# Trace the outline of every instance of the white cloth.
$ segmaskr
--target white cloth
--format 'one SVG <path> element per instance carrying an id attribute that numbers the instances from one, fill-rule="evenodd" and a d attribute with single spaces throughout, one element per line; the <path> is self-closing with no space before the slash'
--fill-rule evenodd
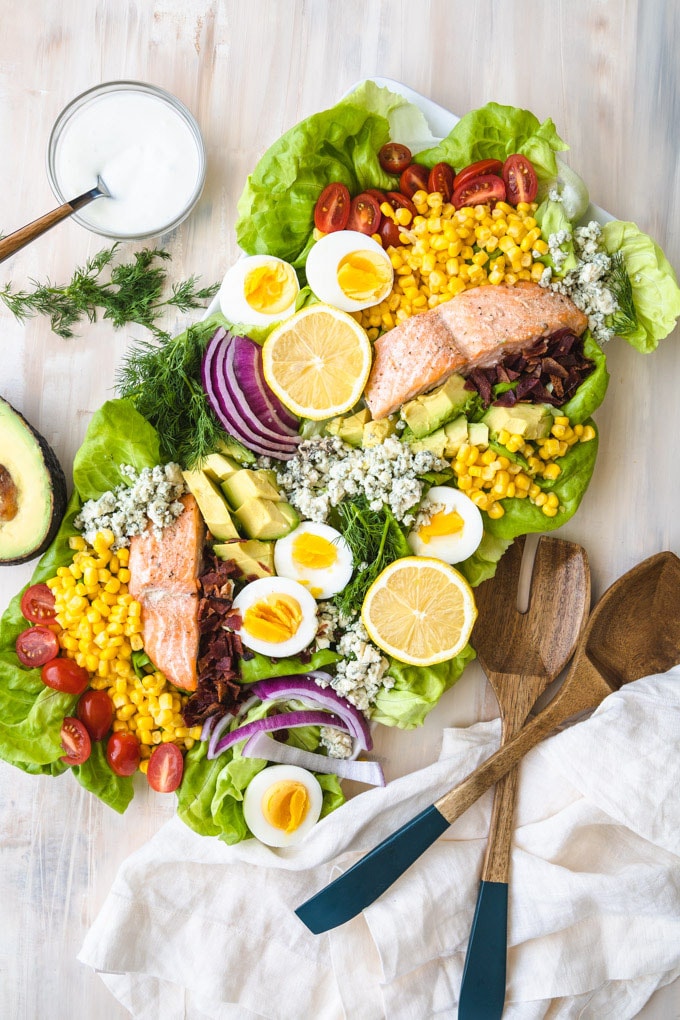
<path id="1" fill-rule="evenodd" d="M 461 779 L 492 752 L 499 739 L 498 720 L 444 732 L 439 762 L 379 789 L 368 790 L 319 823 L 300 848 L 275 852 L 251 839 L 231 848 L 215 839 L 199 837 L 175 818 L 124 864 L 78 958 L 98 970 L 114 994 L 139 1020 L 381 1020 L 415 1020 L 454 1015 L 488 828 L 491 793 L 486 794 L 377 901 L 360 916 L 325 935 L 313 936 L 293 912 L 295 907 Z M 655 990 L 680 976 L 680 665 L 666 674 L 645 678 L 608 697 L 592 717 L 552 737 L 530 753 L 522 764 L 510 882 L 507 1020 L 578 1018 L 625 1020 L 635 1016 Z"/>

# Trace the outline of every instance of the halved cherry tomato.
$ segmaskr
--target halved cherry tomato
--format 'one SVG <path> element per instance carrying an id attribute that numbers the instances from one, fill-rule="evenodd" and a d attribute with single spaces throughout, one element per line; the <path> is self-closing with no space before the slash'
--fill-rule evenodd
<path id="1" fill-rule="evenodd" d="M 314 211 L 314 220 L 316 228 L 324 233 L 328 233 L 344 229 L 350 214 L 350 196 L 348 188 L 340 182 L 334 182 L 324 188 L 316 203 Z"/>
<path id="2" fill-rule="evenodd" d="M 65 717 L 62 724 L 60 736 L 62 747 L 67 754 L 60 759 L 70 766 L 83 764 L 89 757 L 91 753 L 91 740 L 87 730 L 81 721 L 73 717 Z"/>
<path id="3" fill-rule="evenodd" d="M 109 738 L 107 745 L 106 755 L 109 766 L 118 776 L 131 776 L 137 769 L 141 759 L 141 747 L 140 742 L 136 735 L 130 732 L 115 732 Z"/>
<path id="4" fill-rule="evenodd" d="M 346 225 L 347 229 L 357 231 L 369 235 L 377 233 L 380 224 L 381 214 L 378 203 L 374 197 L 366 192 L 362 192 L 351 201 L 349 218 Z"/>
<path id="5" fill-rule="evenodd" d="M 30 668 L 42 666 L 58 655 L 60 650 L 57 636 L 53 631 L 43 626 L 34 626 L 22 632 L 17 638 L 15 647 L 17 656 L 22 665 Z"/>
<path id="6" fill-rule="evenodd" d="M 451 166 L 441 161 L 435 165 L 430 172 L 428 179 L 428 191 L 431 193 L 438 192 L 442 195 L 445 202 L 450 202 L 453 192 L 454 172 Z"/>
<path id="7" fill-rule="evenodd" d="M 20 606 L 22 615 L 31 623 L 42 623 L 53 620 L 56 615 L 55 601 L 53 593 L 45 583 L 39 583 L 30 586 L 24 593 L 21 599 Z"/>
<path id="8" fill-rule="evenodd" d="M 506 196 L 505 184 L 501 178 L 495 175 L 482 175 L 471 180 L 461 188 L 457 189 L 453 194 L 451 201 L 455 208 L 460 208 L 467 205 L 471 206 L 504 200 Z"/>
<path id="9" fill-rule="evenodd" d="M 92 740 L 101 740 L 112 727 L 114 713 L 113 704 L 109 695 L 105 690 L 88 690 L 80 698 L 77 705 L 76 714 L 85 726 Z"/>
<path id="10" fill-rule="evenodd" d="M 488 174 L 494 174 L 501 175 L 504 163 L 500 160 L 488 158 L 476 162 L 462 169 L 454 178 L 454 190 L 458 190 L 475 177 Z"/>
<path id="11" fill-rule="evenodd" d="M 400 234 L 400 227 L 388 216 L 383 216 L 378 232 L 381 238 L 384 248 L 391 246 L 396 247 L 401 245 Z"/>
<path id="12" fill-rule="evenodd" d="M 502 173 L 506 188 L 507 200 L 511 205 L 516 205 L 520 202 L 530 203 L 535 199 L 538 188 L 538 183 L 536 174 L 532 164 L 525 156 L 515 154 L 508 157 L 504 163 Z"/>
<path id="13" fill-rule="evenodd" d="M 71 659 L 58 657 L 51 660 L 42 667 L 41 676 L 42 682 L 47 686 L 58 691 L 76 695 L 82 694 L 89 684 L 89 674 L 86 670 Z"/>
<path id="14" fill-rule="evenodd" d="M 183 775 L 184 761 L 183 756 L 178 746 L 172 743 L 159 744 L 152 752 L 148 763 L 147 777 L 149 784 L 155 791 L 165 793 L 173 792 L 180 784 Z"/>
<path id="15" fill-rule="evenodd" d="M 413 163 L 402 172 L 400 179 L 400 191 L 405 195 L 411 199 L 418 190 L 427 191 L 430 171 L 427 167 L 417 163 Z"/>
<path id="16" fill-rule="evenodd" d="M 382 146 L 378 154 L 378 158 L 381 166 L 384 171 L 390 174 L 400 174 L 411 163 L 412 157 L 411 151 L 404 145 L 394 142 L 389 142 Z"/>
<path id="17" fill-rule="evenodd" d="M 395 211 L 401 208 L 407 209 L 413 218 L 417 215 L 417 211 L 411 199 L 400 192 L 388 192 L 386 195 L 386 200 Z"/>

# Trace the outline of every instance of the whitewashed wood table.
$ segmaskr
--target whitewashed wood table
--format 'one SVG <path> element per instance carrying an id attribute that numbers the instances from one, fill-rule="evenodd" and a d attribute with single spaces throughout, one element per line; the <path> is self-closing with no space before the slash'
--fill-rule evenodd
<path id="1" fill-rule="evenodd" d="M 171 235 L 157 239 L 172 252 L 171 275 L 176 281 L 198 272 L 206 283 L 218 280 L 237 254 L 233 231 L 236 203 L 247 174 L 267 145 L 301 118 L 333 104 L 354 82 L 369 76 L 391 76 L 458 114 L 492 99 L 532 109 L 541 119 L 550 116 L 572 147 L 568 159 L 589 183 L 592 199 L 619 218 L 632 220 L 658 240 L 677 269 L 680 265 L 680 223 L 677 134 L 680 117 L 680 5 L 659 0 L 595 0 L 500 2 L 361 0 L 148 0 L 26 0 L 19 6 L 4 1 L 0 53 L 0 229 L 7 234 L 55 205 L 44 167 L 50 125 L 73 96 L 100 81 L 128 78 L 156 83 L 182 99 L 197 116 L 207 145 L 208 173 L 203 197 L 190 219 Z M 30 777 L 0 762 L 0 1015 L 7 1018 L 120 1017 L 126 1015 L 93 973 L 76 962 L 76 954 L 121 862 L 173 813 L 173 797 L 148 793 L 142 778 L 130 810 L 120 818 L 66 776 L 58 780 Z M 608 350 L 611 383 L 598 417 L 602 437 L 596 473 L 581 508 L 563 535 L 587 546 L 595 596 L 634 563 L 664 548 L 680 553 L 680 475 L 678 468 L 680 341 L 677 332 L 648 358 L 617 342 Z M 78 339 L 60 340 L 42 318 L 21 325 L 0 305 L 2 356 L 0 390 L 52 443 L 68 473 L 91 413 L 111 395 L 115 368 L 136 328 L 114 331 L 106 321 L 84 326 Z M 378 743 L 392 777 L 436 758 L 442 725 L 463 724 L 496 714 L 495 702 L 474 664 L 417 733 L 383 732 Z M 0 282 L 25 286 L 30 279 L 66 282 L 76 266 L 103 247 L 103 239 L 68 221 L 0 267 Z M 680 1016 L 678 987 L 660 991 L 641 1015 L 665 1020 Z M 32 564 L 0 570 L 0 610 L 31 575 Z M 167 327 L 178 330 L 189 320 L 178 315 Z"/>

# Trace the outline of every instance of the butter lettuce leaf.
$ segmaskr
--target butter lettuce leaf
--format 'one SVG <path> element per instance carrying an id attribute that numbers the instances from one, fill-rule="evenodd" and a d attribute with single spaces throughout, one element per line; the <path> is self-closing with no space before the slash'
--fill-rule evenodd
<path id="1" fill-rule="evenodd" d="M 429 667 L 415 667 L 392 659 L 386 674 L 394 680 L 394 687 L 381 689 L 371 710 L 371 721 L 408 730 L 420 726 L 429 712 L 439 701 L 441 697 L 460 677 L 466 665 L 475 658 L 475 652 L 469 644 L 454 658 Z"/>

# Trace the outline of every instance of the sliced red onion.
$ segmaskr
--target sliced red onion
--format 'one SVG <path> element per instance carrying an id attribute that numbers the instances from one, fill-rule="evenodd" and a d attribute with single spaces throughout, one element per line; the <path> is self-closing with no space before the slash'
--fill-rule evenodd
<path id="1" fill-rule="evenodd" d="M 239 337 L 229 335 L 224 341 L 213 365 L 213 372 L 222 374 L 227 392 L 236 411 L 258 439 L 289 445 L 295 447 L 301 441 L 297 431 L 276 423 L 268 423 L 260 418 L 260 410 L 268 411 L 261 401 L 253 401 L 253 397 L 259 392 L 259 383 L 256 377 L 258 367 L 255 363 L 255 372 L 237 378 L 234 367 L 234 355 Z M 262 376 L 261 382 L 262 386 L 266 385 Z"/>
<path id="2" fill-rule="evenodd" d="M 232 724 L 245 716 L 255 704 L 259 703 L 261 699 L 254 696 L 247 699 L 244 703 L 240 705 L 238 711 L 234 714 L 228 712 L 219 719 L 208 737 L 202 735 L 202 739 L 209 739 L 209 745 L 207 757 L 210 758 L 214 757 L 215 748 L 225 730 Z M 208 721 L 217 719 L 217 716 L 212 716 Z"/>
<path id="3" fill-rule="evenodd" d="M 217 717 L 215 716 L 209 716 L 204 722 L 201 733 L 201 741 L 209 741 L 212 731 L 214 725 Z"/>
<path id="4" fill-rule="evenodd" d="M 322 708 L 337 714 L 362 750 L 368 751 L 372 750 L 372 740 L 367 720 L 359 710 L 330 687 L 331 675 L 322 671 L 310 671 L 304 674 L 270 678 L 256 682 L 250 690 L 263 701 L 280 701 L 294 699 L 311 703 L 316 708 Z M 322 687 L 317 684 L 316 679 L 322 680 L 330 686 Z"/>
<path id="5" fill-rule="evenodd" d="M 344 779 L 348 779 L 374 786 L 385 786 L 385 779 L 380 763 L 373 761 L 359 761 L 352 759 L 340 759 L 309 751 L 276 741 L 265 732 L 261 731 L 248 740 L 242 750 L 242 756 L 248 758 L 259 758 L 272 762 L 297 765 L 310 771 L 320 773 L 335 774 Z"/>
<path id="6" fill-rule="evenodd" d="M 234 336 L 231 346 L 233 353 L 232 363 L 235 385 L 240 385 L 245 390 L 247 382 L 247 398 L 251 409 L 261 422 L 280 432 L 298 437 L 299 421 L 285 406 L 271 389 L 265 380 L 262 364 L 262 348 L 248 336 Z M 230 375 L 230 387 L 232 382 Z"/>
<path id="7" fill-rule="evenodd" d="M 250 738 L 260 732 L 297 728 L 307 726 L 332 726 L 347 731 L 347 727 L 339 717 L 329 713 L 320 711 L 293 711 L 279 714 L 252 721 L 228 733 L 215 743 L 214 750 L 209 746 L 207 757 L 213 758 L 242 740 Z"/>

